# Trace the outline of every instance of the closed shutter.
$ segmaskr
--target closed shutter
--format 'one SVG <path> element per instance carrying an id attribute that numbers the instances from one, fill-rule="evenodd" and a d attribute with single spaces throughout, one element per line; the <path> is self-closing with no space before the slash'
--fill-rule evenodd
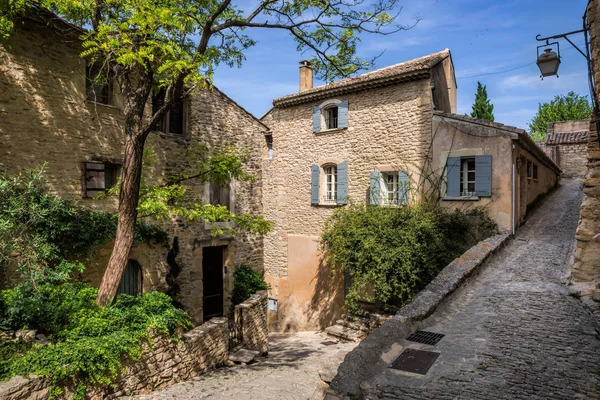
<path id="1" fill-rule="evenodd" d="M 490 197 L 492 194 L 492 155 L 480 155 L 475 157 L 475 190 L 476 196 L 486 197 Z"/>
<path id="2" fill-rule="evenodd" d="M 405 171 L 398 171 L 398 205 L 408 205 L 409 192 L 410 186 L 409 174 Z"/>
<path id="3" fill-rule="evenodd" d="M 104 163 L 100 162 L 84 162 L 85 170 L 85 197 L 94 197 L 100 194 L 105 192 L 105 167 Z"/>
<path id="4" fill-rule="evenodd" d="M 348 162 L 343 162 L 337 165 L 337 196 L 336 203 L 342 205 L 347 204 L 348 194 Z"/>
<path id="5" fill-rule="evenodd" d="M 343 100 L 338 106 L 338 128 L 347 128 L 348 126 L 348 100 Z"/>
<path id="6" fill-rule="evenodd" d="M 319 199 L 320 167 L 314 163 L 311 168 L 311 204 L 315 205 L 319 205 Z"/>
<path id="7" fill-rule="evenodd" d="M 452 197 L 460 197 L 460 178 L 461 166 L 460 168 L 461 161 L 461 157 L 448 157 L 447 162 L 447 196 Z"/>
<path id="8" fill-rule="evenodd" d="M 370 204 L 375 204 L 379 205 L 381 202 L 381 173 L 373 170 L 370 174 Z"/>
<path id="9" fill-rule="evenodd" d="M 314 108 L 313 106 L 313 132 L 318 132 L 322 129 L 320 127 L 321 121 L 321 110 L 319 107 L 315 106 Z"/>

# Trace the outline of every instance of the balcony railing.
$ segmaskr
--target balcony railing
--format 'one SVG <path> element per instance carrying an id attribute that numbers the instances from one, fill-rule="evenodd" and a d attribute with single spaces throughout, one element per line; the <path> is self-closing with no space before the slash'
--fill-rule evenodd
<path id="1" fill-rule="evenodd" d="M 326 119 L 326 123 L 327 129 L 334 129 L 338 128 L 338 118 L 336 117 L 327 117 Z"/>
<path id="2" fill-rule="evenodd" d="M 322 204 L 336 204 L 337 202 L 337 197 L 335 193 L 329 193 L 322 197 Z"/>

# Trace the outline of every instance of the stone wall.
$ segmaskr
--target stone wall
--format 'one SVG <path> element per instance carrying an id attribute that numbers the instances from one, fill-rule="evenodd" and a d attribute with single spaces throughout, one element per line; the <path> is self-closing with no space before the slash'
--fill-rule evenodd
<path id="1" fill-rule="evenodd" d="M 587 170 L 586 166 L 587 162 L 587 150 L 588 146 L 587 143 L 582 143 L 578 144 L 565 144 L 557 145 L 558 149 L 561 171 L 562 169 L 561 177 L 566 178 L 581 178 L 585 177 Z"/>
<path id="2" fill-rule="evenodd" d="M 94 399 L 111 399 L 126 395 L 162 388 L 177 382 L 195 377 L 216 366 L 224 365 L 228 361 L 229 347 L 229 331 L 227 318 L 214 318 L 184 334 L 179 341 L 173 341 L 170 337 L 151 331 L 151 344 L 143 344 L 144 352 L 138 360 L 126 363 L 124 370 L 119 374 L 112 388 L 91 389 L 88 397 Z M 267 304 L 267 292 L 263 291 L 255 294 L 249 299 L 236 306 L 242 309 L 243 348 L 255 350 L 264 355 L 268 354 L 268 338 L 266 314 Z M 47 399 L 49 395 L 50 381 L 34 377 L 28 380 L 18 376 L 5 383 L 0 382 L 0 399 L 5 400 Z"/>
<path id="3" fill-rule="evenodd" d="M 83 161 L 100 161 L 121 164 L 123 157 L 123 117 L 121 103 L 116 86 L 109 106 L 86 101 L 85 78 L 85 62 L 80 58 L 81 46 L 76 38 L 57 33 L 51 25 L 27 19 L 22 23 L 10 47 L 0 46 L 0 173 L 14 174 L 25 168 L 33 168 L 45 162 L 49 188 L 63 198 L 97 209 L 114 212 L 117 205 L 115 197 L 100 201 L 82 197 Z M 152 132 L 146 144 L 154 149 L 156 161 L 149 180 L 156 182 L 166 173 L 180 170 L 186 165 L 184 151 L 197 144 L 205 144 L 210 149 L 231 144 L 250 153 L 250 159 L 246 166 L 247 172 L 256 176 L 253 182 L 234 182 L 233 187 L 234 212 L 257 215 L 262 213 L 262 187 L 261 162 L 266 153 L 266 144 L 263 132 L 268 128 L 217 89 L 195 91 L 186 102 L 185 133 L 181 135 Z M 197 323 L 202 323 L 202 249 L 207 246 L 224 246 L 224 266 L 228 267 L 224 277 L 224 309 L 228 308 L 234 266 L 245 263 L 262 270 L 263 260 L 262 237 L 243 233 L 235 237 L 228 236 L 212 237 L 210 227 L 201 222 L 189 224 L 174 219 L 161 224 L 173 238 L 177 238 L 179 250 L 177 261 L 183 268 L 175 279 L 180 288 L 177 298 Z M 140 245 L 130 254 L 141 264 L 144 280 L 144 290 L 167 288 L 166 278 L 171 269 L 167 261 L 167 249 Z M 99 283 L 111 250 L 111 243 L 107 243 L 87 266 L 82 278 L 94 284 Z M 186 182 L 189 199 L 207 202 L 207 185 L 197 179 Z"/>

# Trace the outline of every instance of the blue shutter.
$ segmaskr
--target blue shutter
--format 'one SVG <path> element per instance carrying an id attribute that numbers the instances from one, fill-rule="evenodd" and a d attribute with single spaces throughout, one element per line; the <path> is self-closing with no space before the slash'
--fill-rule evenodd
<path id="1" fill-rule="evenodd" d="M 475 192 L 477 196 L 486 197 L 490 197 L 492 194 L 492 155 L 480 155 L 475 157 Z"/>
<path id="2" fill-rule="evenodd" d="M 313 132 L 318 132 L 322 129 L 320 127 L 321 119 L 321 111 L 320 107 L 314 105 L 313 110 Z"/>
<path id="3" fill-rule="evenodd" d="M 347 128 L 348 126 L 348 100 L 343 100 L 338 106 L 338 128 Z"/>
<path id="4" fill-rule="evenodd" d="M 398 205 L 408 205 L 410 182 L 408 174 L 406 171 L 398 171 Z"/>
<path id="5" fill-rule="evenodd" d="M 347 204 L 348 194 L 348 162 L 343 162 L 337 165 L 337 196 L 336 200 L 337 204 Z"/>
<path id="6" fill-rule="evenodd" d="M 312 181 L 311 182 L 311 204 L 315 205 L 319 205 L 319 197 L 320 175 L 320 167 L 314 163 L 311 168 Z"/>
<path id="7" fill-rule="evenodd" d="M 381 202 L 381 173 L 373 170 L 370 174 L 370 191 L 369 189 L 370 197 L 370 204 L 375 204 L 379 205 Z"/>
<path id="8" fill-rule="evenodd" d="M 447 196 L 452 197 L 460 197 L 460 183 L 461 161 L 461 157 L 448 157 L 447 162 Z"/>

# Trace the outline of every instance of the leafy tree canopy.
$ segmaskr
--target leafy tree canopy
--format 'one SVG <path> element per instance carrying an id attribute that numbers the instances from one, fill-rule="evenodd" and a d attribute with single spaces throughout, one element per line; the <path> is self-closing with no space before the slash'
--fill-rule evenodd
<path id="1" fill-rule="evenodd" d="M 477 91 L 475 97 L 475 101 L 472 107 L 471 117 L 488 120 L 490 121 L 494 121 L 494 117 L 493 112 L 494 106 L 490 102 L 488 97 L 487 90 L 486 86 L 478 82 L 477 87 Z"/>
<path id="2" fill-rule="evenodd" d="M 592 107 L 586 96 L 582 96 L 572 91 L 565 95 L 555 95 L 552 101 L 538 104 L 538 111 L 529 124 L 530 135 L 535 142 L 544 142 L 547 134 L 547 127 L 548 123 L 572 120 L 576 120 L 589 119 L 592 111 Z"/>

